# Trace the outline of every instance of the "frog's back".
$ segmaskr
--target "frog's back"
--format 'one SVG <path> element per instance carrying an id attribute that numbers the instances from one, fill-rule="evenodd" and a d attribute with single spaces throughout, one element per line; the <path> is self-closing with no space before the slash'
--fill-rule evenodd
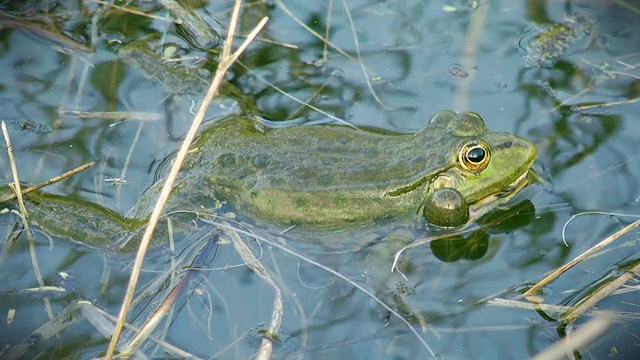
<path id="1" fill-rule="evenodd" d="M 425 180 L 451 163 L 451 152 L 442 150 L 451 148 L 442 134 L 442 128 L 436 126 L 417 137 L 413 134 L 394 134 L 360 130 L 344 126 L 332 125 L 300 126 L 264 129 L 251 118 L 234 117 L 220 121 L 204 131 L 195 143 L 183 170 L 200 188 L 207 187 L 241 207 L 247 208 L 260 217 L 271 220 L 302 223 L 313 222 L 320 224 L 359 221 L 365 218 L 378 218 L 406 212 L 420 201 Z"/>
<path id="2" fill-rule="evenodd" d="M 440 171 L 451 162 L 451 151 L 444 150 L 448 145 L 439 128 L 434 126 L 431 138 L 422 136 L 418 139 L 412 134 L 386 134 L 355 129 L 346 126 L 332 125 L 298 126 L 273 129 L 262 129 L 254 120 L 241 117 L 227 118 L 205 130 L 194 146 L 199 154 L 194 164 L 208 172 L 215 178 L 227 181 L 241 181 L 249 188 L 275 188 L 280 187 L 292 190 L 312 191 L 316 189 L 344 189 L 375 188 L 381 191 L 413 182 Z M 433 146 L 437 138 L 438 146 Z M 424 143 L 418 145 L 417 140 Z"/>

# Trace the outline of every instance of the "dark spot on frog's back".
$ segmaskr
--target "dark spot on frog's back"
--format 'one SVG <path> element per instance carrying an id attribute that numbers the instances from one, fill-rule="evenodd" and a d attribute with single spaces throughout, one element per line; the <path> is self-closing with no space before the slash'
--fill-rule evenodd
<path id="1" fill-rule="evenodd" d="M 310 205 L 310 203 L 309 199 L 303 196 L 297 196 L 299 197 L 294 197 L 292 200 L 294 205 L 297 209 L 304 210 L 308 209 Z"/>
<path id="2" fill-rule="evenodd" d="M 509 140 L 508 140 L 504 142 L 495 146 L 495 149 L 508 149 L 512 147 L 513 145 L 513 141 Z"/>
<path id="3" fill-rule="evenodd" d="M 335 185 L 335 179 L 333 175 L 334 174 L 324 174 L 318 178 L 318 185 L 321 186 L 330 186 Z"/>
<path id="4" fill-rule="evenodd" d="M 253 166 L 259 169 L 264 168 L 268 166 L 271 160 L 270 156 L 266 154 L 258 154 L 254 156 L 252 160 Z"/>
<path id="5" fill-rule="evenodd" d="M 341 135 L 336 137 L 336 142 L 340 144 L 347 144 L 351 142 L 351 138 L 348 137 L 343 135 Z"/>
<path id="6" fill-rule="evenodd" d="M 337 194 L 333 199 L 333 201 L 334 205 L 335 205 L 342 208 L 347 208 L 349 204 L 344 194 Z"/>
<path id="7" fill-rule="evenodd" d="M 366 148 L 365 150 L 364 148 L 363 154 L 366 158 L 371 159 L 376 158 L 380 156 L 380 152 L 376 149 L 372 148 Z"/>
<path id="8" fill-rule="evenodd" d="M 236 165 L 236 158 L 234 154 L 232 153 L 225 153 L 221 155 L 220 155 L 217 161 L 220 166 L 224 168 L 232 167 Z"/>

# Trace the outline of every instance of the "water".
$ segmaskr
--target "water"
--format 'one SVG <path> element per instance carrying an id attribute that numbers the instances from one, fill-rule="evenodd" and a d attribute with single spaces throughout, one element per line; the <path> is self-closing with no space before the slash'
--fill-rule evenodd
<path id="1" fill-rule="evenodd" d="M 634 219 L 623 216 L 583 215 L 569 223 L 565 240 L 561 229 L 572 215 L 588 211 L 638 214 L 638 114 L 638 15 L 617 5 L 597 2 L 494 1 L 476 8 L 464 2 L 422 1 L 332 2 L 330 40 L 325 59 L 325 43 L 301 28 L 276 1 L 245 6 L 239 32 L 246 35 L 263 15 L 271 18 L 260 37 L 276 43 L 255 41 L 228 77 L 231 88 L 209 108 L 209 117 L 254 111 L 267 120 L 318 121 L 328 117 L 284 96 L 275 87 L 334 116 L 356 124 L 408 132 L 420 128 L 433 112 L 447 108 L 480 112 L 491 130 L 514 132 L 535 142 L 540 153 L 536 166 L 546 183 L 531 187 L 513 202 L 520 204 L 501 225 L 461 247 L 455 244 L 424 245 L 403 252 L 398 266 L 404 275 L 390 272 L 393 256 L 414 234 L 402 233 L 359 251 L 336 254 L 287 238 L 288 246 L 340 273 L 374 294 L 407 319 L 437 355 L 447 358 L 523 358 L 532 356 L 558 340 L 557 323 L 531 311 L 487 304 L 483 298 L 514 298 L 517 293 Z M 119 41 L 159 34 L 162 41 L 180 47 L 174 57 L 198 57 L 182 63 L 192 68 L 214 69 L 216 55 L 194 50 L 165 22 L 113 11 L 100 20 L 96 53 L 62 52 L 51 38 L 12 25 L 0 30 L 0 95 L 3 118 L 9 126 L 22 183 L 35 184 L 87 162 L 97 161 L 93 168 L 47 188 L 49 192 L 78 195 L 125 214 L 166 165 L 163 160 L 177 148 L 193 116 L 189 110 L 200 94 L 136 69 L 118 56 Z M 284 313 L 275 355 L 308 358 L 417 358 L 431 355 L 408 326 L 362 291 L 330 273 L 267 244 L 249 243 L 263 264 L 281 280 Z M 198 357 L 248 358 L 255 354 L 271 318 L 275 291 L 247 267 L 231 245 L 219 245 L 208 270 L 195 278 L 180 297 L 164 340 Z M 86 300 L 112 314 L 117 314 L 127 282 L 132 255 L 112 256 L 56 237 L 52 247 L 44 235 L 36 234 L 36 251 L 45 285 L 65 287 L 66 293 L 48 295 L 54 317 L 79 300 Z M 0 324 L 0 349 L 26 343 L 34 331 L 49 321 L 41 294 L 8 291 L 37 287 L 28 247 L 24 237 L 6 253 L 0 265 L 0 314 L 16 308 L 14 322 Z M 602 281 L 637 262 L 635 231 L 607 248 L 612 250 L 577 266 L 543 289 L 546 304 L 573 305 Z M 588 37 L 543 64 L 527 64 L 521 41 L 576 14 L 596 19 Z M 107 341 L 84 316 L 57 336 L 35 342 L 26 354 L 90 358 L 102 353 Z M 91 16 L 97 4 L 44 3 L 23 5 L 22 16 L 57 15 L 56 25 L 70 38 L 88 45 Z M 637 334 L 637 323 L 630 318 L 581 351 L 584 358 L 627 357 L 634 352 L 632 334 Z M 287 3 L 288 11 L 320 34 L 326 33 L 328 1 Z M 58 110 L 107 111 L 145 111 L 162 119 L 119 121 L 58 115 Z M 153 251 L 140 284 L 151 281 L 177 257 L 165 248 Z M 633 292 L 607 298 L 597 308 L 633 312 L 639 299 Z M 215 1 L 198 10 L 212 26 L 215 18 L 225 25 L 231 3 Z M 165 286 L 158 296 L 148 298 L 129 320 L 140 325 L 148 311 L 169 289 Z M 156 3 L 139 3 L 140 7 L 159 16 L 168 16 Z M 11 181 L 6 156 L 0 157 L 3 185 Z M 15 217 L 1 216 L 6 233 L 15 223 Z M 142 349 L 147 355 L 164 353 L 150 343 Z M 127 183 L 115 186 L 104 179 L 121 179 Z M 359 41 L 355 44 L 350 17 Z"/>

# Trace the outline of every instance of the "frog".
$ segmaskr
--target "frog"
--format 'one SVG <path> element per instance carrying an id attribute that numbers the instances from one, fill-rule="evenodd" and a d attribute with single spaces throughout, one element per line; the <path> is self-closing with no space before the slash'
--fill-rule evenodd
<path id="1" fill-rule="evenodd" d="M 553 23 L 533 37 L 529 33 L 520 40 L 520 45 L 524 52 L 524 60 L 528 67 L 539 67 L 547 65 L 556 60 L 573 52 L 585 50 L 591 45 L 597 36 L 597 31 L 595 31 L 595 19 L 589 16 L 574 14 L 566 18 L 561 22 Z"/>
<path id="2" fill-rule="evenodd" d="M 238 213 L 246 214 L 257 222 L 329 230 L 368 225 L 403 216 L 411 216 L 422 220 L 428 226 L 451 228 L 465 226 L 516 194 L 530 183 L 532 166 L 537 156 L 536 146 L 527 139 L 509 133 L 489 131 L 482 116 L 473 112 L 457 113 L 446 109 L 433 115 L 424 127 L 414 132 L 394 132 L 371 128 L 355 128 L 334 124 L 273 127 L 253 117 L 243 116 L 229 116 L 210 123 L 194 141 L 165 207 L 165 213 L 206 208 L 218 208 L 221 203 L 231 204 Z M 65 201 L 63 195 L 43 194 L 27 194 L 36 214 L 33 218 L 40 226 L 55 233 L 69 233 L 72 229 L 76 238 L 101 243 L 139 231 L 143 227 L 164 184 L 162 179 L 147 189 L 133 208 L 124 216 L 81 199 Z M 67 226 L 61 218 L 72 218 L 75 223 Z"/>

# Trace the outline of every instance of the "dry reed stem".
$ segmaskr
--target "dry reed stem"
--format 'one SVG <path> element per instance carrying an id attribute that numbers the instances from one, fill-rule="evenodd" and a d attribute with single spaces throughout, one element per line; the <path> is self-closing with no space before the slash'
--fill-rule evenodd
<path id="1" fill-rule="evenodd" d="M 373 293 L 344 275 L 332 269 L 289 248 L 276 242 L 240 229 L 232 229 L 241 234 L 254 237 L 255 239 L 281 251 L 316 267 L 331 274 L 336 277 L 343 280 L 370 298 L 390 313 L 400 321 L 405 324 L 407 328 L 417 339 L 429 353 L 432 357 L 436 357 L 435 353 L 432 349 L 418 332 L 414 326 L 397 311 L 388 305 Z M 226 226 L 220 226 L 224 228 L 230 228 Z"/>
<path id="2" fill-rule="evenodd" d="M 33 293 L 41 294 L 48 293 L 63 293 L 67 291 L 67 289 L 62 287 L 54 286 L 43 286 L 41 287 L 31 288 L 27 288 L 19 290 L 18 293 L 26 293 L 24 294 Z"/>
<path id="3" fill-rule="evenodd" d="M 533 296 L 543 287 L 577 264 L 605 246 L 616 240 L 620 237 L 630 232 L 640 226 L 640 219 L 621 229 L 603 240 L 599 243 L 584 252 L 566 264 L 558 268 L 551 273 L 528 290 L 523 295 L 524 297 Z"/>
<path id="4" fill-rule="evenodd" d="M 234 247 L 246 265 L 273 288 L 275 292 L 275 296 L 271 321 L 269 326 L 268 333 L 269 336 L 262 339 L 261 345 L 255 357 L 258 360 L 267 360 L 271 358 L 273 346 L 272 341 L 269 337 L 277 335 L 280 327 L 283 313 L 282 295 L 282 291 L 273 279 L 270 273 L 254 255 L 246 244 L 242 240 L 235 231 L 230 234 Z"/>
<path id="5" fill-rule="evenodd" d="M 101 309 L 93 305 L 91 302 L 82 300 L 71 306 L 76 306 L 80 308 L 84 317 L 91 322 L 87 314 L 92 311 L 110 321 L 116 322 L 117 318 L 102 309 Z M 189 353 L 157 337 L 150 335 L 149 339 L 157 344 L 169 352 L 173 353 L 175 356 L 186 359 L 199 359 L 194 355 Z M 124 327 L 132 331 L 139 332 L 140 328 L 128 323 L 125 323 Z M 109 334 L 105 334 L 106 337 Z"/>
<path id="6" fill-rule="evenodd" d="M 73 175 L 77 173 L 85 170 L 93 166 L 96 162 L 90 162 L 60 175 L 45 181 L 21 190 L 21 196 L 37 190 L 41 188 L 57 182 Z M 0 199 L 0 203 L 6 202 L 17 198 L 16 192 L 12 194 Z"/>
<path id="7" fill-rule="evenodd" d="M 286 48 L 298 50 L 300 48 L 296 45 L 273 40 L 265 38 L 260 38 L 256 37 L 253 41 L 276 45 L 279 46 Z M 247 37 L 248 36 L 241 34 L 239 34 L 235 37 L 246 39 Z"/>
<path id="8" fill-rule="evenodd" d="M 293 295 L 293 293 L 282 280 L 282 276 L 280 273 L 277 262 L 273 255 L 272 249 L 269 253 L 271 256 L 271 261 L 275 267 L 271 272 L 280 280 L 277 285 L 280 292 L 289 295 L 289 300 L 293 302 L 298 315 L 304 319 L 306 318 L 305 314 L 305 310 L 299 298 Z M 233 237 L 239 239 L 238 232 L 240 232 L 244 235 L 257 240 L 261 240 L 253 234 L 245 232 L 240 229 L 236 229 L 229 223 L 229 219 L 224 219 L 224 222 L 217 223 L 201 219 L 205 222 L 221 228 L 226 228 Z M 272 324 L 278 323 L 277 327 L 273 326 L 268 330 L 275 334 L 279 327 L 280 319 L 274 319 L 275 316 L 283 316 L 277 315 L 277 311 L 282 312 L 282 308 L 274 306 L 274 310 L 272 318 Z M 242 338 L 238 338 L 237 340 L 229 344 L 224 348 L 220 350 L 210 358 L 218 358 L 237 343 Z M 299 347 L 302 348 L 306 347 L 308 343 L 308 336 L 305 331 L 301 331 Z M 223 305 L 227 312 L 227 317 L 230 322 L 231 319 L 225 299 L 218 293 L 219 300 Z M 253 257 L 254 261 L 259 261 L 263 256 L 262 251 L 258 259 L 251 253 L 247 254 Z M 248 266 L 247 261 L 243 259 L 243 266 Z M 246 245 L 242 244 L 241 246 L 246 248 Z M 303 328 L 305 324 L 303 321 L 302 324 Z M 281 304 L 282 300 L 277 301 Z M 261 246 L 260 242 L 256 243 Z M 227 270 L 229 267 L 225 267 Z M 282 297 L 280 294 L 278 297 Z"/>
<path id="9" fill-rule="evenodd" d="M 199 266 L 195 268 L 186 268 L 180 275 L 176 285 L 170 291 L 159 306 L 155 310 L 136 334 L 134 338 L 123 348 L 121 353 L 126 355 L 134 353 L 147 339 L 160 323 L 169 313 L 178 299 L 178 297 L 183 291 L 193 280 Z M 210 246 L 217 246 L 219 235 L 216 238 L 208 241 L 198 250 L 194 258 L 193 262 L 202 263 L 199 259 L 202 255 L 206 257 Z M 177 265 L 171 268 L 177 270 Z"/>
<path id="10" fill-rule="evenodd" d="M 571 323 L 578 319 L 581 315 L 587 311 L 600 301 L 610 295 L 622 286 L 639 272 L 640 272 L 640 264 L 638 264 L 612 281 L 604 285 L 595 291 L 575 305 L 560 318 L 559 321 L 563 321 L 567 323 Z"/>
<path id="11" fill-rule="evenodd" d="M 268 249 L 268 253 L 271 259 L 271 263 L 275 265 L 273 271 L 279 280 L 279 284 L 280 288 L 284 294 L 288 295 L 288 298 L 293 304 L 297 313 L 301 320 L 301 326 L 304 328 L 308 323 L 308 319 L 306 316 L 306 312 L 302 303 L 299 296 L 296 296 L 286 284 L 279 269 L 277 260 L 275 258 L 273 249 Z M 305 348 L 308 344 L 308 335 L 307 331 L 301 331 L 299 334 L 299 344 L 300 348 Z M 298 359 L 302 359 L 301 355 Z M 297 279 L 300 279 L 299 275 Z M 299 267 L 299 260 L 298 265 Z"/>
<path id="12" fill-rule="evenodd" d="M 41 325 L 27 336 L 20 342 L 12 346 L 7 344 L 4 348 L 0 349 L 0 359 L 17 359 L 26 358 L 25 355 L 29 350 L 41 344 L 54 336 L 58 336 L 66 329 L 79 322 L 81 319 L 78 313 L 76 304 L 71 304 L 66 307 L 53 319 Z M 33 353 L 30 358 L 34 358 Z"/>
<path id="13" fill-rule="evenodd" d="M 35 242 L 31 231 L 26 231 L 27 236 L 30 256 L 35 277 L 40 287 L 45 287 L 44 279 L 40 270 L 36 251 Z M 54 316 L 50 301 L 46 295 L 43 300 L 45 306 L 45 310 L 48 316 L 49 320 L 53 320 Z"/>
<path id="14" fill-rule="evenodd" d="M 182 278 L 177 285 L 173 287 L 169 293 L 154 312 L 140 328 L 136 333 L 135 337 L 122 349 L 121 354 L 128 356 L 138 350 L 143 343 L 151 334 L 165 317 L 173 306 L 177 300 L 179 295 L 188 283 L 189 275 Z"/>
<path id="15" fill-rule="evenodd" d="M 157 224 L 163 208 L 168 198 L 181 166 L 189 150 L 190 145 L 197 133 L 199 126 L 204 118 L 207 109 L 223 80 L 226 72 L 251 42 L 269 19 L 265 16 L 249 35 L 247 39 L 236 52 L 230 55 L 230 49 L 235 30 L 234 26 L 229 28 L 223 51 L 227 56 L 221 58 L 212 83 L 198 111 L 178 153 L 155 206 L 140 244 L 130 279 L 113 335 L 105 356 L 106 360 L 111 360 L 114 354 L 135 290 L 145 255 L 155 228 Z M 236 0 L 235 5 L 239 9 L 242 0 Z M 237 21 L 237 15 L 230 23 L 234 25 Z M 240 12 L 234 10 L 234 15 Z"/>
<path id="16" fill-rule="evenodd" d="M 328 39 L 330 35 L 331 25 L 332 25 L 331 21 L 331 17 L 333 6 L 333 0 L 329 0 L 327 7 L 327 17 L 325 27 L 326 27 L 325 34 L 324 38 Z M 322 44 L 324 44 L 323 51 L 323 60 L 324 62 L 328 61 L 328 46 L 326 42 Z"/>
<path id="17" fill-rule="evenodd" d="M 495 298 L 485 302 L 487 305 L 508 308 L 525 310 L 540 311 L 547 313 L 551 312 L 554 313 L 564 313 L 571 310 L 573 308 L 569 306 L 547 304 L 541 303 L 542 304 L 537 304 L 526 301 L 522 301 L 500 298 Z M 590 309 L 586 311 L 586 315 L 592 317 L 599 317 L 606 316 L 614 320 L 625 321 L 627 322 L 640 320 L 640 315 L 634 312 L 608 311 Z"/>
<path id="18" fill-rule="evenodd" d="M 553 345 L 530 359 L 531 360 L 553 360 L 558 359 L 573 358 L 573 352 L 589 343 L 594 339 L 602 334 L 611 324 L 611 320 L 605 316 L 594 319 L 585 324 L 578 329 L 557 342 Z"/>
<path id="19" fill-rule="evenodd" d="M 569 310 L 571 308 L 568 306 L 556 305 L 540 303 L 541 304 L 530 303 L 532 302 L 514 300 L 501 298 L 495 298 L 487 301 L 486 302 L 487 305 L 518 309 L 531 310 L 537 311 L 540 310 L 547 312 L 554 312 L 559 313 L 564 312 Z"/>
<path id="20" fill-rule="evenodd" d="M 22 19 L 16 16 L 0 11 L 0 22 L 5 27 L 15 28 L 27 30 L 41 37 L 57 42 L 62 45 L 73 50 L 87 53 L 91 53 L 95 50 L 88 47 L 66 36 L 51 24 L 51 30 L 43 27 L 42 23 Z"/>
<path id="21" fill-rule="evenodd" d="M 27 220 L 28 220 L 28 213 L 25 206 L 20 184 L 19 179 L 17 168 L 15 161 L 9 136 L 5 121 L 2 121 L 1 126 L 5 142 L 10 164 L 13 180 L 13 184 L 12 188 L 17 196 L 19 206 L 22 216 L 25 230 L 29 228 Z"/>
<path id="22" fill-rule="evenodd" d="M 65 116 L 74 117 L 82 119 L 93 118 L 111 121 L 132 121 L 136 120 L 141 121 L 159 121 L 163 119 L 163 115 L 159 113 L 138 111 L 83 111 L 77 110 L 57 109 L 57 116 Z"/>
<path id="23" fill-rule="evenodd" d="M 602 108 L 621 105 L 626 105 L 634 103 L 640 101 L 640 97 L 632 99 L 630 99 L 626 100 L 614 101 L 603 103 L 585 104 L 576 106 L 576 108 L 583 111 L 595 108 Z"/>
<path id="24" fill-rule="evenodd" d="M 25 230 L 29 230 L 28 219 L 28 213 L 24 203 L 17 168 L 6 124 L 3 120 L 1 126 L 6 145 L 8 155 L 13 178 L 14 182 L 10 186 L 14 191 L 18 200 L 21 218 Z M 35 248 L 35 244 L 31 231 L 26 231 L 34 274 L 40 287 L 46 287 L 40 270 Z M 54 317 L 50 302 L 48 298 L 44 296 L 43 300 L 47 314 L 51 321 Z"/>
<path id="25" fill-rule="evenodd" d="M 145 17 L 163 22 L 171 23 L 175 22 L 171 19 L 154 15 L 145 13 L 140 11 L 117 5 L 105 1 L 99 0 L 92 0 L 92 1 L 103 5 L 109 7 L 116 9 L 123 12 L 129 13 L 140 16 Z"/>

